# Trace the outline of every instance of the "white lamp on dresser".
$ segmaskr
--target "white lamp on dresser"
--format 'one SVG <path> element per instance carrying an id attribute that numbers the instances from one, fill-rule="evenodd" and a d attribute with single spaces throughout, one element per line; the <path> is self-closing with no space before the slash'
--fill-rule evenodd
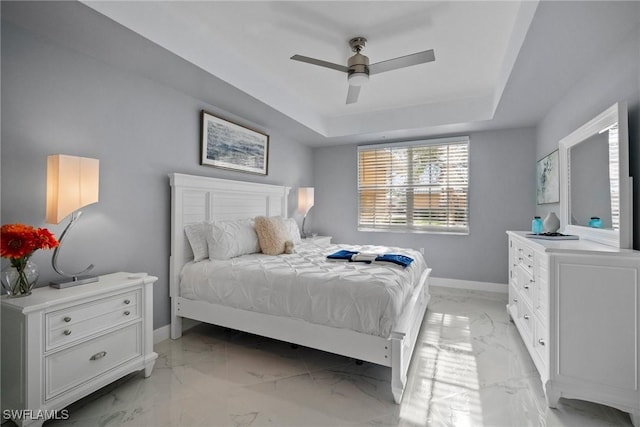
<path id="1" fill-rule="evenodd" d="M 99 160 L 90 158 L 56 154 L 48 156 L 47 163 L 46 222 L 57 224 L 70 215 L 70 220 L 59 238 L 59 246 L 55 248 L 52 259 L 52 267 L 63 279 L 52 282 L 51 286 L 61 288 L 79 285 L 97 281 L 97 276 L 85 275 L 94 268 L 93 263 L 80 272 L 68 273 L 60 268 L 57 261 L 64 239 L 69 231 L 83 213 L 79 209 L 99 201 Z"/>
<path id="2" fill-rule="evenodd" d="M 561 220 L 563 233 L 577 235 L 580 240 L 550 240 L 534 238 L 526 232 L 509 231 L 509 301 L 507 309 L 519 332 L 540 375 L 548 405 L 554 409 L 561 397 L 591 401 L 617 408 L 630 414 L 633 425 L 640 426 L 640 259 L 640 252 L 631 249 L 631 181 L 628 175 L 627 111 L 625 104 L 616 104 L 567 137 L 560 141 Z M 593 176 L 595 171 L 605 168 L 601 175 L 607 182 L 597 185 L 577 181 L 585 174 Z M 588 218 L 595 215 L 605 218 L 602 230 L 589 227 Z M 584 152 L 603 153 L 602 157 L 585 160 Z M 597 188 L 604 189 L 604 195 L 597 192 Z"/>

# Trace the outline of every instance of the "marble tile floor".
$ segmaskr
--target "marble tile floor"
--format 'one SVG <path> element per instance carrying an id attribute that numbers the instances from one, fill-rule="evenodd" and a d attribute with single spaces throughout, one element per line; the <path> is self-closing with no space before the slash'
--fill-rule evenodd
<path id="1" fill-rule="evenodd" d="M 539 378 L 514 325 L 509 320 L 505 309 L 506 295 L 491 293 L 432 287 L 432 297 L 410 369 L 408 385 L 401 405 L 394 405 L 390 389 L 389 369 L 367 363 L 357 364 L 351 359 L 285 343 L 208 325 L 199 325 L 186 332 L 181 339 L 164 341 L 156 345 L 159 358 L 151 377 L 145 379 L 141 373 L 131 375 L 69 406 L 69 420 L 50 420 L 44 426 L 237 426 L 520 426 L 631 426 L 629 415 L 608 407 L 582 401 L 562 399 L 558 409 L 546 408 Z"/>

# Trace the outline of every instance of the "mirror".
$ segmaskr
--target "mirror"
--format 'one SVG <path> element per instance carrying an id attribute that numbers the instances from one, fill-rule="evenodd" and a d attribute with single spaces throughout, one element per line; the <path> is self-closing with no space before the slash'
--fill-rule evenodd
<path id="1" fill-rule="evenodd" d="M 631 181 L 629 177 L 628 156 L 627 112 L 626 104 L 617 103 L 568 136 L 560 141 L 561 215 L 561 223 L 564 234 L 574 234 L 586 239 L 621 248 L 632 248 Z"/>

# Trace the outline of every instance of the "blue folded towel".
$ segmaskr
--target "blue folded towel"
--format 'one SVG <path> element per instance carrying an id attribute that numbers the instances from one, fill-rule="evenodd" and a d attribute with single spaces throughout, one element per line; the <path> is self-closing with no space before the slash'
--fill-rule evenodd
<path id="1" fill-rule="evenodd" d="M 413 261 L 413 259 L 407 256 L 398 254 L 384 254 L 376 257 L 374 262 L 388 262 L 399 265 L 405 268 L 410 265 Z M 336 260 L 346 260 L 350 262 L 359 262 L 372 263 L 368 260 L 361 261 L 355 260 L 352 258 L 360 252 L 345 250 L 340 250 L 336 252 L 327 256 L 327 259 Z"/>
<path id="2" fill-rule="evenodd" d="M 401 266 L 405 268 L 410 265 L 414 260 L 410 257 L 398 254 L 385 254 L 377 257 L 375 261 L 390 262 Z"/>
<path id="3" fill-rule="evenodd" d="M 347 260 L 351 261 L 352 256 L 358 254 L 358 252 L 351 251 L 345 250 L 340 250 L 336 252 L 327 256 L 328 259 L 341 260 Z"/>

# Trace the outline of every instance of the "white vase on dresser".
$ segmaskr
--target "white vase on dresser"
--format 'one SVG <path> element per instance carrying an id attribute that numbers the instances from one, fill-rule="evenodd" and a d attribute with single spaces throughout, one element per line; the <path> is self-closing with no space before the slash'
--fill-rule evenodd
<path id="1" fill-rule="evenodd" d="M 153 349 L 153 296 L 152 287 L 157 278 L 143 273 L 115 273 L 99 277 L 98 282 L 62 289 L 43 287 L 34 289 L 31 295 L 20 298 L 2 297 L 1 401 L 3 420 L 9 418 L 20 426 L 39 426 L 48 418 L 65 418 L 64 408 L 75 401 L 132 372 L 144 369 L 146 377 L 150 376 L 157 356 Z"/>
<path id="2" fill-rule="evenodd" d="M 528 238 L 526 232 L 508 231 L 509 241 L 509 301 L 507 309 L 519 332 L 540 375 L 548 404 L 553 409 L 561 397 L 591 401 L 617 408 L 630 413 L 633 425 L 640 426 L 640 365 L 638 355 L 640 351 L 640 252 L 618 248 L 587 240 L 544 240 Z"/>

